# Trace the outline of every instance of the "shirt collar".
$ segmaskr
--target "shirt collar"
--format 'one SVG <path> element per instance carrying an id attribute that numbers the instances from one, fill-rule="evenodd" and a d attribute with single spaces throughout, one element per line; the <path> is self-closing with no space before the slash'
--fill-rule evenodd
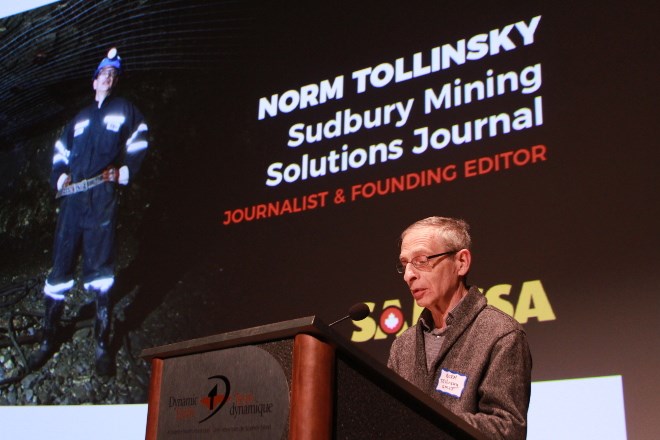
<path id="1" fill-rule="evenodd" d="M 424 309 L 424 310 L 420 316 L 419 321 L 421 323 L 422 327 L 425 332 L 432 332 L 435 328 L 435 324 L 432 315 L 428 309 Z M 446 327 L 452 324 L 455 319 L 454 313 L 459 306 L 467 295 L 466 295 L 450 310 L 446 319 Z"/>

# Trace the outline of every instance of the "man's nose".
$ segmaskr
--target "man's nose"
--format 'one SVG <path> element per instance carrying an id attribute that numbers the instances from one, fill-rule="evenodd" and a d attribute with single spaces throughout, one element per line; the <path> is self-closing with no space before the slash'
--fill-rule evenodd
<path id="1" fill-rule="evenodd" d="M 410 282 L 418 277 L 418 275 L 417 271 L 412 263 L 408 262 L 405 266 L 404 275 L 404 281 L 406 281 L 406 283 L 410 284 Z"/>

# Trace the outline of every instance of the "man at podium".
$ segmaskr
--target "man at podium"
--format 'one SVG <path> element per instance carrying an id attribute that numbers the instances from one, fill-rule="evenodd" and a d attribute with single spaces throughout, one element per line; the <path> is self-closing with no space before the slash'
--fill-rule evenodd
<path id="1" fill-rule="evenodd" d="M 424 308 L 417 323 L 405 331 L 392 345 L 387 366 L 491 438 L 504 439 L 525 439 L 527 430 L 527 412 L 530 398 L 532 361 L 525 333 L 521 325 L 508 315 L 488 305 L 479 289 L 466 285 L 471 262 L 469 226 L 463 220 L 441 217 L 431 217 L 416 222 L 402 232 L 400 254 L 397 266 L 417 304 Z"/>

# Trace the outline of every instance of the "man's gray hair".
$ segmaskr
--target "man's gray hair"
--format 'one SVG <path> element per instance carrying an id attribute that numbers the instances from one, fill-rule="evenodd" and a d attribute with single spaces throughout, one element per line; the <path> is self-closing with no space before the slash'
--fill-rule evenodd
<path id="1" fill-rule="evenodd" d="M 452 250 L 471 249 L 471 238 L 469 232 L 470 227 L 468 223 L 461 219 L 457 219 L 446 217 L 433 216 L 418 221 L 412 224 L 401 233 L 401 241 L 407 233 L 414 229 L 431 227 L 436 229 L 439 238 L 445 242 L 448 247 Z"/>

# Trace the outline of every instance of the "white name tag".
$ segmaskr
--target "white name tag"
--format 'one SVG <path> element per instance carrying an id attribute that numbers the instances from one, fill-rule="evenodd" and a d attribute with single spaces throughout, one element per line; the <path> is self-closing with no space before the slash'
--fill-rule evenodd
<path id="1" fill-rule="evenodd" d="M 436 390 L 453 396 L 459 398 L 460 398 L 464 390 L 467 380 L 467 376 L 448 370 L 442 369 L 439 378 Z"/>

